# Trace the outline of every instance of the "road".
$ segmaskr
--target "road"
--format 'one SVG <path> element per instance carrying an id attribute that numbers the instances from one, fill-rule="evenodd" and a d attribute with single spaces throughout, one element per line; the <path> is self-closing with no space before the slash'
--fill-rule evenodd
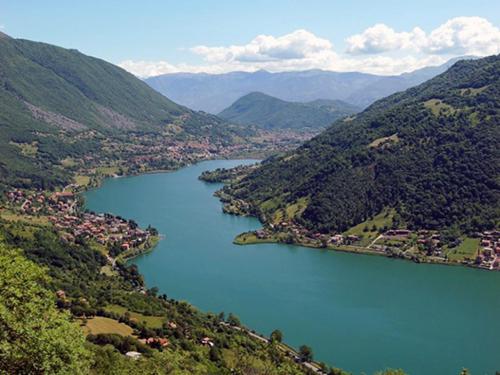
<path id="1" fill-rule="evenodd" d="M 269 344 L 270 340 L 265 337 L 250 331 L 248 329 L 236 326 L 233 326 L 225 322 L 220 322 L 220 324 L 226 327 L 231 328 L 238 331 L 243 332 L 252 337 L 264 343 Z M 312 362 L 301 362 L 302 365 L 308 369 L 318 374 L 325 374 L 318 365 Z M 293 349 L 282 343 L 283 347 L 279 347 L 288 354 L 292 354 L 295 358 L 299 358 L 299 354 Z"/>

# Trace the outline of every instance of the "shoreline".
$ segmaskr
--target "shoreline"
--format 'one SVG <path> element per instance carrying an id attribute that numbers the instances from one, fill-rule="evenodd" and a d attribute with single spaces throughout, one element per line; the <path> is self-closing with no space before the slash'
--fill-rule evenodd
<path id="1" fill-rule="evenodd" d="M 317 246 L 310 245 L 304 244 L 299 244 L 295 243 L 294 245 L 300 246 L 302 247 L 306 247 L 310 249 L 323 250 L 331 250 L 343 252 L 347 253 L 357 252 L 355 251 L 350 250 L 335 248 L 321 248 Z M 134 259 L 140 257 L 138 256 L 144 254 L 138 254 L 126 259 L 127 264 L 131 264 L 134 260 Z M 377 256 L 386 255 L 378 253 L 374 251 L 368 252 L 361 253 L 367 255 L 379 255 Z M 267 240 L 262 240 L 254 244 L 263 243 L 277 243 L 278 241 Z M 156 249 L 154 247 L 145 252 L 146 253 L 151 252 Z M 195 305 L 194 306 L 201 311 L 207 312 L 207 310 L 201 309 Z M 139 267 L 139 272 L 142 276 L 144 274 Z M 460 265 L 458 264 L 445 264 L 446 265 Z M 213 199 L 213 197 L 207 198 L 208 199 Z M 265 337 L 263 334 L 259 336 Z M 427 263 L 430 264 L 437 264 L 435 263 Z M 251 332 L 251 328 L 248 330 Z M 389 259 L 390 257 L 385 256 Z M 230 241 L 230 238 L 227 239 Z M 294 349 L 295 351 L 298 349 Z"/>
<path id="2" fill-rule="evenodd" d="M 279 350 L 285 355 L 292 358 L 295 362 L 300 364 L 307 370 L 318 374 L 322 374 L 320 362 L 315 360 L 308 362 L 307 361 L 303 362 L 298 361 L 299 353 L 297 349 L 285 342 L 279 342 Z M 152 252 L 162 240 L 168 236 L 161 234 L 156 235 L 152 237 L 153 243 L 147 247 L 131 254 L 119 254 L 116 258 L 112 258 L 113 260 L 112 266 L 119 262 L 127 266 L 128 263 L 141 256 Z M 205 161 L 228 160 L 255 160 L 253 159 L 242 158 L 230 159 L 204 159 L 192 164 L 186 165 L 174 170 L 157 170 L 134 174 L 115 177 L 111 176 L 107 176 L 100 180 L 98 186 L 94 186 L 90 189 L 80 191 L 76 194 L 81 195 L 90 190 L 100 188 L 103 181 L 108 178 L 112 178 L 131 177 L 150 174 L 155 174 L 175 172 L 183 168 L 189 167 Z M 244 325 L 238 326 L 230 327 L 244 333 L 248 336 L 264 342 L 267 346 L 271 343 L 271 339 L 264 335 Z M 195 308 L 206 313 L 210 312 L 205 311 L 195 305 L 191 305 Z M 78 209 L 85 209 L 84 206 L 78 206 Z M 139 268 L 139 274 L 142 275 L 142 273 Z M 257 158 L 255 161 L 259 161 Z"/>
<path id="3" fill-rule="evenodd" d="M 461 267 L 485 271 L 497 271 L 494 269 L 489 269 L 482 267 L 475 266 L 470 264 L 459 262 L 442 261 L 435 259 L 427 259 L 416 260 L 408 257 L 400 256 L 391 256 L 384 252 L 373 250 L 363 247 L 358 247 L 350 245 L 345 245 L 348 246 L 355 247 L 352 249 L 344 248 L 337 246 L 331 246 L 322 247 L 322 246 L 309 243 L 296 242 L 296 241 L 289 243 L 278 240 L 280 239 L 268 238 L 251 240 L 247 242 L 238 241 L 238 237 L 250 234 L 254 235 L 255 232 L 244 232 L 237 235 L 233 240 L 233 244 L 240 246 L 267 244 L 280 244 L 297 246 L 309 249 L 340 252 L 352 254 L 372 256 L 378 256 L 396 260 L 408 261 L 416 264 L 439 265 L 446 266 Z M 250 216 L 258 219 L 258 216 L 248 215 L 240 215 L 226 212 L 224 213 L 240 216 Z M 278 232 L 275 234 L 286 234 L 286 232 Z"/>
<path id="4" fill-rule="evenodd" d="M 255 159 L 243 157 L 238 157 L 234 158 L 213 158 L 201 159 L 195 162 L 180 166 L 175 169 L 158 169 L 135 173 L 119 175 L 100 176 L 96 181 L 95 185 L 80 186 L 75 193 L 80 198 L 76 206 L 76 211 L 81 213 L 86 211 L 84 193 L 100 188 L 105 180 L 109 179 L 124 178 L 137 177 L 143 175 L 148 175 L 168 173 L 172 173 L 180 170 L 184 168 L 190 167 L 198 164 L 204 162 L 222 160 L 220 161 L 229 160 L 251 160 L 257 162 L 262 161 L 259 159 Z M 167 237 L 163 234 L 159 234 L 152 245 L 136 253 L 122 256 L 121 254 L 115 258 L 115 261 L 120 261 L 125 264 L 138 257 L 152 251 L 158 244 L 161 240 Z M 100 212 L 103 214 L 113 214 L 109 212 Z M 128 218 L 133 220 L 135 218 Z"/>

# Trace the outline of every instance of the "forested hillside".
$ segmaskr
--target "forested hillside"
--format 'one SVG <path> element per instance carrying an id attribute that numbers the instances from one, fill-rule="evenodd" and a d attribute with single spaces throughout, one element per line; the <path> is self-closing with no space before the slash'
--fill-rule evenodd
<path id="1" fill-rule="evenodd" d="M 134 150 L 134 143 L 143 142 L 146 137 L 150 142 L 148 146 L 157 145 L 166 140 L 178 139 L 185 140 L 193 139 L 198 141 L 205 139 L 215 145 L 233 142 L 235 138 L 249 132 L 230 125 L 214 116 L 194 112 L 172 102 L 126 71 L 102 60 L 87 56 L 75 50 L 69 50 L 47 44 L 11 38 L 4 34 L 0 34 L 0 179 L 19 185 L 53 186 L 67 180 L 68 175 L 61 166 L 61 162 L 67 158 L 80 159 L 87 156 L 120 157 L 119 146 L 127 144 L 125 152 Z"/>
<path id="2" fill-rule="evenodd" d="M 457 228 L 465 232 L 491 228 L 499 223 L 500 133 L 500 56 L 493 56 L 473 61 L 459 61 L 445 73 L 419 86 L 378 101 L 353 119 L 340 120 L 324 132 L 298 149 L 283 156 L 269 159 L 245 178 L 224 190 L 234 198 L 250 203 L 250 211 L 268 221 L 282 208 L 291 213 L 295 221 L 311 229 L 322 231 L 343 231 L 378 214 L 386 207 L 395 208 L 394 226 L 435 229 Z"/>
<path id="3" fill-rule="evenodd" d="M 267 344 L 249 336 L 240 326 L 238 318 L 231 314 L 205 314 L 186 303 L 170 299 L 164 294 L 160 296 L 156 288 L 146 290 L 141 276 L 135 266 L 128 267 L 120 263 L 111 275 L 100 271 L 107 259 L 85 240 L 77 244 L 65 244 L 49 226 L 6 222 L 0 219 L 0 372 L 7 374 L 224 374 L 238 373 L 299 374 L 308 373 L 304 368 L 287 357 L 285 347 L 278 341 Z M 132 359 L 124 355 L 128 352 L 135 352 L 139 359 Z"/>
<path id="4" fill-rule="evenodd" d="M 306 103 L 290 102 L 284 101 L 262 93 L 256 92 L 244 96 L 223 111 L 218 114 L 219 117 L 238 124 L 247 125 L 256 125 L 265 129 L 290 129 L 297 130 L 325 128 L 333 123 L 337 119 L 351 115 L 359 111 L 359 108 L 339 100 L 318 100 Z"/>

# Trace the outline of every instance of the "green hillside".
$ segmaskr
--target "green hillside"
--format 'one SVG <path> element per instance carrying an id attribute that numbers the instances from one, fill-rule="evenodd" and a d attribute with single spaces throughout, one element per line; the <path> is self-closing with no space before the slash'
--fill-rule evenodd
<path id="1" fill-rule="evenodd" d="M 388 207 L 395 208 L 394 224 L 399 226 L 434 229 L 457 227 L 466 232 L 495 227 L 500 216 L 499 196 L 500 154 L 500 56 L 494 56 L 473 61 L 460 61 L 443 74 L 419 86 L 378 101 L 354 118 L 338 121 L 327 130 L 298 149 L 283 156 L 266 160 L 260 167 L 238 182 L 226 188 L 223 193 L 250 203 L 251 212 L 269 222 L 280 209 L 291 211 L 296 222 L 314 230 L 341 232 L 378 214 Z M 293 210 L 300 202 L 302 208 Z"/>
<path id="2" fill-rule="evenodd" d="M 227 108 L 218 114 L 218 116 L 227 120 L 240 124 L 249 124 L 256 125 L 265 129 L 292 129 L 297 130 L 325 128 L 338 119 L 350 115 L 359 111 L 357 107 L 338 100 L 318 100 L 307 103 L 289 102 L 259 92 L 255 92 L 244 96 Z"/>
<path id="3" fill-rule="evenodd" d="M 231 126 L 214 116 L 194 112 L 172 102 L 126 71 L 102 60 L 87 56 L 77 51 L 25 40 L 13 39 L 3 33 L 0 37 L 0 179 L 20 185 L 52 186 L 63 182 L 67 177 L 63 170 L 54 167 L 67 157 L 80 158 L 86 155 L 99 155 L 104 149 L 102 142 L 112 140 L 118 143 L 132 134 L 139 137 L 145 134 L 163 137 L 181 139 L 198 139 L 204 137 L 214 142 L 232 142 L 233 137 L 242 134 L 239 128 Z"/>

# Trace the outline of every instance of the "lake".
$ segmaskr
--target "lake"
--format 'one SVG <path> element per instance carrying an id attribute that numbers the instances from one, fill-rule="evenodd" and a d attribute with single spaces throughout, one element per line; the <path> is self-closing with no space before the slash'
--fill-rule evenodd
<path id="1" fill-rule="evenodd" d="M 282 330 L 286 343 L 296 347 L 306 343 L 312 347 L 316 359 L 358 374 L 362 372 L 370 373 L 387 367 L 400 368 L 411 374 L 441 375 L 458 374 L 463 367 L 468 367 L 474 375 L 491 374 L 500 369 L 500 273 L 450 266 L 418 264 L 376 256 L 350 254 L 279 244 L 238 246 L 231 243 L 236 234 L 261 227 L 257 219 L 222 214 L 220 201 L 212 195 L 222 185 L 205 183 L 197 179 L 203 170 L 234 166 L 251 161 L 223 160 L 203 162 L 171 173 L 161 173 L 105 180 L 101 187 L 86 193 L 86 207 L 97 212 L 108 212 L 136 220 L 143 227 L 151 224 L 166 236 L 152 252 L 134 259 L 149 287 L 156 286 L 171 298 L 187 301 L 205 311 L 235 313 L 250 328 L 267 335 L 274 329 Z"/>

